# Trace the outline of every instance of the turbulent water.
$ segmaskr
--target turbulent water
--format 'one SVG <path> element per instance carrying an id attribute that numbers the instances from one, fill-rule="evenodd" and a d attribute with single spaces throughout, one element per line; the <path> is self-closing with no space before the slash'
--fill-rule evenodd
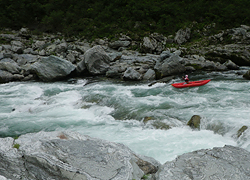
<path id="1" fill-rule="evenodd" d="M 242 147 L 250 151 L 250 131 L 246 130 L 241 137 L 237 139 L 237 131 L 244 125 L 250 127 L 250 81 L 244 79 L 234 71 L 219 73 L 218 72 L 190 74 L 190 80 L 212 79 L 209 83 L 200 87 L 177 89 L 171 86 L 171 83 L 183 81 L 179 78 L 175 79 L 168 83 L 157 83 L 152 86 L 148 86 L 148 83 L 113 81 L 96 79 L 90 84 L 88 79 L 78 79 L 75 83 L 63 82 L 48 83 L 34 82 L 13 82 L 4 84 L 0 84 L 0 137 L 10 136 L 14 137 L 22 134 L 41 131 L 46 131 L 65 130 L 76 131 L 86 135 L 124 144 L 137 153 L 149 156 L 154 158 L 162 163 L 169 161 L 184 153 L 205 148 L 220 147 L 226 144 Z M 193 130 L 186 125 L 193 115 L 201 115 L 201 130 Z M 172 128 L 167 130 L 163 129 L 157 129 L 154 124 L 164 123 Z M 149 117 L 152 119 L 146 123 L 142 122 L 145 117 Z"/>

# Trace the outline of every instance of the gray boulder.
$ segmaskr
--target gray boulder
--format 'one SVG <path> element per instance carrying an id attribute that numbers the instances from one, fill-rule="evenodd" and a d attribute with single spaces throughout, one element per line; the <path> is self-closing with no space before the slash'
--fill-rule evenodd
<path id="1" fill-rule="evenodd" d="M 149 70 L 144 74 L 143 79 L 146 80 L 154 80 L 156 76 L 155 75 L 155 71 L 151 69 L 147 69 Z"/>
<path id="2" fill-rule="evenodd" d="M 109 67 L 110 67 L 110 63 L 111 59 L 100 45 L 97 45 L 90 49 L 85 52 L 84 56 L 84 60 L 78 63 L 77 67 L 77 69 L 81 69 L 82 68 L 78 68 L 78 66 L 84 66 L 81 64 L 85 64 L 90 74 L 95 75 L 101 75 L 105 74 Z M 81 72 L 82 71 L 78 72 L 81 73 Z"/>
<path id="3" fill-rule="evenodd" d="M 146 52 L 153 53 L 157 47 L 157 41 L 153 38 L 148 37 L 144 37 L 143 39 L 142 48 L 144 52 Z"/>
<path id="4" fill-rule="evenodd" d="M 171 56 L 170 57 L 166 56 L 161 56 L 161 58 L 164 57 L 169 57 L 163 60 L 159 60 L 156 64 L 154 68 L 155 69 L 159 72 L 157 73 L 160 74 L 158 78 L 163 77 L 170 76 L 175 74 L 179 74 L 185 72 L 185 67 L 182 62 L 183 60 L 180 56 L 173 54 L 166 54 Z"/>
<path id="5" fill-rule="evenodd" d="M 32 65 L 32 67 L 36 74 L 41 80 L 46 81 L 53 81 L 68 76 L 71 72 L 75 70 L 75 66 L 70 62 L 68 61 L 55 56 L 48 56 L 50 57 L 46 57 L 42 58 Z"/>
<path id="6" fill-rule="evenodd" d="M 194 68 L 196 70 L 206 70 L 213 71 L 211 70 L 220 71 L 224 71 L 229 69 L 230 68 L 237 68 L 237 65 L 233 66 L 234 63 L 229 61 L 227 63 L 221 64 L 220 62 L 216 62 L 207 60 L 203 57 L 193 55 L 186 58 L 183 58 L 186 67 L 190 66 Z"/>
<path id="7" fill-rule="evenodd" d="M 40 133 L 22 135 L 16 141 L 12 138 L 0 138 L 0 172 L 4 177 L 14 179 L 44 179 L 53 180 L 69 179 L 76 180 L 80 179 L 87 180 L 98 180 L 117 179 L 130 180 L 134 179 L 138 180 L 147 174 L 154 174 L 158 169 L 160 163 L 152 158 L 139 155 L 136 154 L 124 145 L 110 142 L 104 140 L 98 139 L 72 132 L 38 132 Z"/>
<path id="8" fill-rule="evenodd" d="M 233 70 L 238 70 L 239 68 L 239 66 L 235 64 L 235 63 L 230 60 L 229 60 L 222 65 L 225 65 L 228 69 Z"/>
<path id="9" fill-rule="evenodd" d="M 188 41 L 190 39 L 191 35 L 191 29 L 189 28 L 185 28 L 187 29 L 182 29 L 178 30 L 174 39 L 175 42 L 179 44 L 181 44 Z"/>
<path id="10" fill-rule="evenodd" d="M 235 179 L 244 180 L 250 180 L 250 153 L 243 149 L 237 147 L 227 146 L 217 148 L 200 150 L 184 154 L 178 157 L 174 160 L 170 162 L 166 162 L 160 169 L 156 174 L 156 179 L 159 180 L 202 180 L 218 179 L 223 180 L 237 180 Z"/>
<path id="11" fill-rule="evenodd" d="M 0 83 L 4 83 L 14 81 L 23 80 L 21 79 L 25 77 L 24 76 L 19 74 L 13 74 L 9 72 L 4 70 L 0 70 Z"/>
<path id="12" fill-rule="evenodd" d="M 11 49 L 14 53 L 21 54 L 23 53 L 24 47 L 23 43 L 19 41 L 11 41 Z"/>
<path id="13" fill-rule="evenodd" d="M 109 43 L 109 47 L 113 48 L 114 49 L 119 49 L 121 47 L 127 47 L 132 43 L 129 41 L 123 41 L 120 40 L 116 41 Z"/>
<path id="14" fill-rule="evenodd" d="M 128 69 L 124 72 L 123 77 L 124 80 L 141 80 L 142 78 L 142 74 L 141 74 L 135 70 L 131 67 L 128 67 L 130 68 L 126 68 Z"/>
<path id="15" fill-rule="evenodd" d="M 226 45 L 222 47 L 208 47 L 208 50 L 207 50 L 205 55 L 206 59 L 210 60 L 211 61 L 223 63 L 228 62 L 226 61 L 230 60 L 239 66 L 249 66 L 250 64 L 250 53 L 248 49 L 248 47 L 244 48 L 237 44 L 233 44 L 229 45 Z"/>
<path id="16" fill-rule="evenodd" d="M 141 50 L 146 53 L 154 53 L 159 54 L 163 51 L 164 51 L 166 43 L 167 43 L 168 39 L 164 36 L 161 34 L 155 33 L 151 33 L 149 37 L 144 37 L 143 40 L 141 47 Z"/>
<path id="17" fill-rule="evenodd" d="M 12 63 L 13 62 L 1 62 L 0 60 L 0 70 L 5 70 L 13 74 L 17 74 L 19 73 L 21 68 L 20 68 L 16 62 Z"/>

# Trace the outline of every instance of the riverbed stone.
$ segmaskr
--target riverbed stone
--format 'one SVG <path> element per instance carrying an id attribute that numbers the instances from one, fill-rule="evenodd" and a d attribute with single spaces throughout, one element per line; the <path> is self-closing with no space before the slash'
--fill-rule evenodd
<path id="1" fill-rule="evenodd" d="M 193 115 L 189 121 L 188 121 L 187 125 L 194 129 L 199 129 L 200 128 L 201 118 L 199 115 Z"/>
<path id="2" fill-rule="evenodd" d="M 41 80 L 46 81 L 52 81 L 57 80 L 63 78 L 67 76 L 73 71 L 74 71 L 76 67 L 70 62 L 56 56 L 50 56 L 48 57 L 44 57 L 37 61 L 36 63 L 32 64 L 32 68 L 33 68 L 36 74 Z"/>
<path id="3" fill-rule="evenodd" d="M 111 59 L 100 45 L 98 45 L 88 50 L 84 53 L 84 62 L 79 62 L 78 66 L 83 66 L 80 64 L 85 63 L 86 66 L 88 70 L 91 75 L 102 75 L 106 74 L 106 73 L 110 66 Z M 81 73 L 80 71 L 79 73 Z"/>
<path id="4" fill-rule="evenodd" d="M 154 80 L 156 76 L 155 75 L 155 71 L 151 69 L 147 69 L 149 70 L 144 74 L 143 79 L 146 80 Z"/>
<path id="5" fill-rule="evenodd" d="M 23 135 L 16 140 L 12 138 L 0 138 L 0 165 L 1 175 L 7 178 L 16 179 L 53 179 L 57 180 L 64 179 L 70 179 L 74 180 L 81 179 L 88 180 L 97 179 L 101 180 L 112 179 L 121 179 L 125 180 L 140 179 L 147 174 L 153 174 L 157 172 L 160 163 L 152 158 L 136 154 L 127 147 L 121 144 L 114 143 L 73 132 L 42 132 Z M 13 144 L 18 144 L 18 148 L 14 148 Z"/>
<path id="6" fill-rule="evenodd" d="M 116 40 L 118 41 L 114 41 L 110 43 L 109 42 L 109 47 L 113 48 L 114 49 L 119 49 L 121 47 L 127 47 L 132 43 L 130 41 L 126 41 Z"/>
<path id="7" fill-rule="evenodd" d="M 142 74 L 141 74 L 131 67 L 128 67 L 130 68 L 126 68 L 128 69 L 124 72 L 123 77 L 124 80 L 141 80 L 142 78 Z"/>
<path id="8" fill-rule="evenodd" d="M 247 71 L 247 72 L 243 74 L 243 77 L 246 79 L 250 80 L 250 70 Z"/>
<path id="9" fill-rule="evenodd" d="M 186 71 L 184 64 L 182 62 L 182 58 L 180 56 L 173 54 L 172 53 L 170 57 L 163 60 L 157 62 L 154 68 L 160 74 L 160 78 L 173 75 L 180 74 Z"/>
<path id="10" fill-rule="evenodd" d="M 242 135 L 248 128 L 248 126 L 242 126 L 237 132 L 237 137 L 238 139 L 241 135 L 242 137 Z"/>
<path id="11" fill-rule="evenodd" d="M 21 80 L 24 76 L 19 74 L 13 74 L 9 72 L 4 70 L 0 70 L 0 83 L 4 83 L 8 82 Z"/>
<path id="12" fill-rule="evenodd" d="M 200 179 L 207 180 L 213 179 L 228 180 L 234 180 L 238 179 L 243 180 L 250 180 L 250 153 L 246 150 L 236 147 L 227 145 L 223 147 L 216 147 L 212 149 L 204 149 L 187 153 L 177 157 L 175 160 L 165 163 L 156 174 L 156 179 L 159 180 L 202 180 Z"/>
<path id="13" fill-rule="evenodd" d="M 191 29 L 189 28 L 184 28 L 186 29 L 181 29 L 176 32 L 176 35 L 174 39 L 176 43 L 177 42 L 179 44 L 185 43 L 186 42 L 190 39 L 191 35 Z"/>

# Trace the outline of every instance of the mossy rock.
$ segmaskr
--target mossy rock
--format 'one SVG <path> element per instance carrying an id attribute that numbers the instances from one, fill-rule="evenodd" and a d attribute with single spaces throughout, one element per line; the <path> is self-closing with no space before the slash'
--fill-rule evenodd
<path id="1" fill-rule="evenodd" d="M 250 70 L 246 72 L 243 76 L 243 78 L 250 80 Z"/>
<path id="2" fill-rule="evenodd" d="M 188 121 L 187 125 L 191 127 L 193 129 L 200 129 L 200 123 L 201 117 L 198 115 L 193 115 L 189 121 Z"/>
<path id="3" fill-rule="evenodd" d="M 20 145 L 21 144 L 15 144 L 14 143 L 13 148 L 19 149 Z"/>
<path id="4" fill-rule="evenodd" d="M 163 122 L 157 121 L 155 121 L 152 125 L 157 129 L 167 130 L 171 128 L 170 126 Z"/>
<path id="5" fill-rule="evenodd" d="M 143 122 L 145 125 L 148 121 L 153 120 L 155 119 L 152 117 L 144 117 Z"/>
<path id="6" fill-rule="evenodd" d="M 190 66 L 194 67 L 193 68 L 197 70 L 201 70 L 203 67 L 197 64 L 191 64 Z"/>
<path id="7" fill-rule="evenodd" d="M 237 138 L 238 138 L 249 128 L 246 126 L 242 126 L 237 132 Z"/>

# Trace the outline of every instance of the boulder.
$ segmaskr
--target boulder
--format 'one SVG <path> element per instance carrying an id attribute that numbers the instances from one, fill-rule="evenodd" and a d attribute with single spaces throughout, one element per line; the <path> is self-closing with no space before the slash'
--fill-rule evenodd
<path id="1" fill-rule="evenodd" d="M 237 45 L 233 44 L 231 45 L 227 45 L 223 47 L 218 47 L 212 48 L 214 47 L 209 48 L 205 55 L 205 58 L 211 61 L 218 62 L 222 63 L 222 64 L 230 60 L 239 66 L 249 66 L 250 64 L 250 53 L 247 48 L 245 49 L 236 44 Z"/>
<path id="2" fill-rule="evenodd" d="M 141 51 L 147 53 L 154 53 L 159 54 L 163 51 L 164 51 L 166 43 L 167 43 L 167 38 L 161 34 L 155 33 L 152 34 L 151 33 L 149 37 L 144 37 L 143 40 L 141 47 Z"/>
<path id="3" fill-rule="evenodd" d="M 116 41 L 109 43 L 109 47 L 115 49 L 119 49 L 121 47 L 127 47 L 132 43 L 129 41 L 123 41 L 119 40 L 117 41 Z"/>
<path id="4" fill-rule="evenodd" d="M 143 39 L 142 48 L 143 52 L 147 52 L 152 53 L 156 50 L 157 46 L 157 41 L 153 38 L 148 37 L 144 37 Z"/>
<path id="5" fill-rule="evenodd" d="M 5 177 L 0 175 L 0 180 L 10 180 L 6 178 Z"/>
<path id="6" fill-rule="evenodd" d="M 237 132 L 237 138 L 239 138 L 248 128 L 248 126 L 242 126 Z"/>
<path id="7" fill-rule="evenodd" d="M 126 68 L 128 69 L 124 72 L 123 77 L 124 80 L 141 80 L 142 78 L 142 74 L 141 74 L 135 70 L 131 67 L 128 67 L 130 68 Z"/>
<path id="8" fill-rule="evenodd" d="M 198 115 L 193 115 L 189 121 L 188 121 L 187 125 L 194 129 L 200 129 L 200 123 L 201 117 Z"/>
<path id="9" fill-rule="evenodd" d="M 155 175 L 157 180 L 181 180 L 179 179 L 186 180 L 198 180 L 202 179 L 207 180 L 211 179 L 232 180 L 240 179 L 241 180 L 250 180 L 250 153 L 246 150 L 236 147 L 225 145 L 227 146 L 221 147 L 216 147 L 212 149 L 204 149 L 184 154 L 178 157 L 174 160 L 170 162 L 166 162 L 159 170 Z"/>
<path id="10" fill-rule="evenodd" d="M 155 71 L 151 69 L 147 69 L 149 70 L 144 74 L 143 79 L 146 80 L 154 80 L 156 76 L 155 73 Z"/>
<path id="11" fill-rule="evenodd" d="M 5 70 L 13 74 L 17 74 L 19 73 L 21 69 L 16 62 L 1 62 L 0 60 L 0 70 Z"/>
<path id="12" fill-rule="evenodd" d="M 174 39 L 175 42 L 179 44 L 181 44 L 188 41 L 190 39 L 191 35 L 191 29 L 189 28 L 185 28 L 187 29 L 182 29 L 178 30 Z"/>
<path id="13" fill-rule="evenodd" d="M 11 41 L 11 49 L 14 53 L 21 54 L 22 54 L 24 50 L 24 46 L 22 42 L 18 41 Z"/>
<path id="14" fill-rule="evenodd" d="M 83 60 L 76 66 L 82 66 L 83 63 L 85 63 L 88 70 L 90 74 L 95 75 L 101 75 L 105 74 L 109 67 L 110 67 L 110 63 L 111 59 L 100 45 L 97 45 L 90 49 L 85 52 L 84 56 L 84 60 Z M 80 71 L 79 73 L 81 73 Z M 85 62 L 82 62 L 83 61 Z"/>
<path id="15" fill-rule="evenodd" d="M 35 72 L 40 79 L 44 81 L 52 81 L 57 80 L 63 78 L 67 76 L 73 71 L 75 70 L 75 66 L 70 62 L 61 58 L 54 56 L 48 56 L 50 57 L 46 57 L 42 58 L 32 65 L 32 67 Z"/>
<path id="16" fill-rule="evenodd" d="M 113 62 L 120 59 L 122 57 L 122 53 L 120 52 L 111 52 L 113 53 L 108 53 L 108 54 L 110 57 L 112 62 Z"/>
<path id="17" fill-rule="evenodd" d="M 226 66 L 228 69 L 233 70 L 238 70 L 239 68 L 239 66 L 235 64 L 235 63 L 230 60 L 229 60 L 222 65 Z"/>
<path id="18" fill-rule="evenodd" d="M 246 79 L 250 80 L 250 70 L 247 71 L 247 72 L 243 74 L 243 77 Z"/>
<path id="19" fill-rule="evenodd" d="M 114 143 L 103 140 L 90 137 L 73 132 L 40 132 L 20 136 L 17 140 L 10 138 L 0 138 L 0 172 L 4 177 L 12 179 L 52 179 L 56 180 L 65 179 L 74 179 L 72 180 L 82 179 L 86 180 L 95 179 L 103 180 L 110 179 L 121 179 L 125 180 L 140 179 L 147 174 L 153 174 L 157 172 L 160 163 L 152 158 L 136 154 L 127 147 L 121 144 Z"/>
<path id="20" fill-rule="evenodd" d="M 36 41 L 32 44 L 32 49 L 35 50 L 39 49 L 40 50 L 44 49 L 46 47 L 46 43 L 47 42 L 38 40 Z M 48 47 L 48 44 L 47 45 Z"/>
<path id="21" fill-rule="evenodd" d="M 0 83 L 4 83 L 13 81 L 17 81 L 22 80 L 23 77 L 24 79 L 24 76 L 19 74 L 13 74 L 9 72 L 4 70 L 0 70 Z"/>
<path id="22" fill-rule="evenodd" d="M 118 66 L 111 66 L 110 68 L 106 73 L 106 77 L 115 78 L 120 78 L 122 73 L 121 72 L 121 68 Z"/>
<path id="23" fill-rule="evenodd" d="M 196 70 L 200 70 L 217 71 L 224 71 L 229 69 L 226 67 L 232 68 L 236 68 L 237 64 L 236 66 L 233 66 L 233 61 L 230 65 L 230 63 L 226 63 L 222 64 L 219 62 L 215 62 L 199 58 L 200 59 L 195 58 L 192 56 L 193 57 L 184 58 L 184 63 L 186 67 L 190 66 L 194 68 Z"/>
<path id="24" fill-rule="evenodd" d="M 157 70 L 159 74 L 157 78 L 160 78 L 177 74 L 180 74 L 186 71 L 185 67 L 182 62 L 183 60 L 180 56 L 173 54 L 171 54 L 171 56 L 163 60 L 159 60 L 156 64 L 154 68 L 155 69 Z"/>

